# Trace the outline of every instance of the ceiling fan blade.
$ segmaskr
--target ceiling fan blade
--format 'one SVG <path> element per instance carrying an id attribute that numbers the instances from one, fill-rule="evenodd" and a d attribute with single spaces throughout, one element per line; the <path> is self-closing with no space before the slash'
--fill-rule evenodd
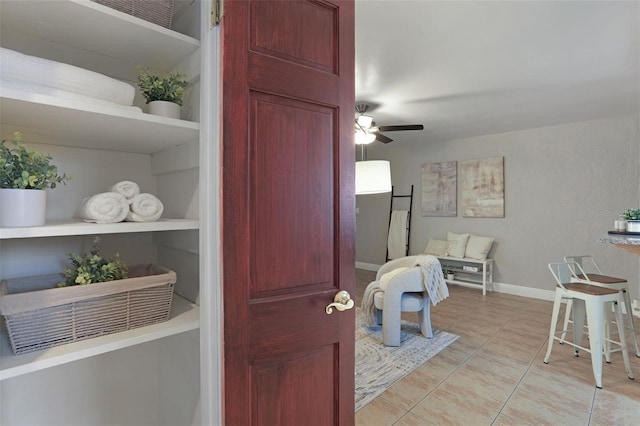
<path id="1" fill-rule="evenodd" d="M 424 126 L 420 124 L 421 125 L 400 125 L 384 126 L 380 126 L 378 127 L 379 131 L 384 132 L 395 131 L 416 130 L 423 130 Z"/>
<path id="2" fill-rule="evenodd" d="M 386 136 L 376 132 L 375 134 L 376 136 L 376 141 L 378 141 L 384 143 L 388 143 L 393 141 L 394 140 Z"/>

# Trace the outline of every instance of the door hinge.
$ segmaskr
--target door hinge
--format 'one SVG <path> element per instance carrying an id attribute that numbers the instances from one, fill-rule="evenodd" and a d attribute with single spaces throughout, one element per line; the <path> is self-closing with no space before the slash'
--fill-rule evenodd
<path id="1" fill-rule="evenodd" d="M 215 26 L 219 25 L 222 19 L 224 11 L 224 0 L 213 0 L 212 4 L 211 19 L 211 27 L 215 27 Z"/>

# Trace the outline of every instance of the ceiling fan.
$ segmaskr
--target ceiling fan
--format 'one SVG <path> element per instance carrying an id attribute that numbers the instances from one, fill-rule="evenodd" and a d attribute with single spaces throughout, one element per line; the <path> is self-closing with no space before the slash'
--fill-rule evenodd
<path id="1" fill-rule="evenodd" d="M 360 103 L 362 104 L 357 104 L 355 108 L 358 115 L 355 120 L 356 144 L 368 144 L 377 141 L 384 143 L 388 143 L 394 140 L 379 132 L 403 131 L 408 130 L 423 130 L 424 126 L 420 124 L 410 125 L 399 125 L 377 126 L 372 117 L 365 114 L 370 108 L 369 104 Z"/>

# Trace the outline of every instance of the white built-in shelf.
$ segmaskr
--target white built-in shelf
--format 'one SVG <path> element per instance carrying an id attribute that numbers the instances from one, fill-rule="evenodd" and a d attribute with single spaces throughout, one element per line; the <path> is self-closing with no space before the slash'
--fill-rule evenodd
<path id="1" fill-rule="evenodd" d="M 40 351 L 14 356 L 11 350 L 8 336 L 3 329 L 0 342 L 0 380 L 3 380 L 101 354 L 185 332 L 199 328 L 199 307 L 174 294 L 172 303 L 171 316 L 168 321 L 161 323 L 69 344 L 63 345 Z"/>
<path id="2" fill-rule="evenodd" d="M 129 233 L 163 231 L 186 230 L 199 229 L 199 221 L 192 219 L 160 219 L 162 220 L 151 222 L 126 222 L 102 224 L 90 223 L 80 221 L 80 220 L 50 223 L 43 226 L 31 227 L 0 228 L 0 240 L 24 238 L 89 235 L 121 233 Z"/>
<path id="3" fill-rule="evenodd" d="M 157 70 L 170 71 L 186 58 L 199 49 L 200 42 L 193 38 L 87 0 L 47 0 L 45 1 L 2 1 L 0 8 L 0 26 L 2 33 L 3 46 L 30 55 L 44 57 L 48 59 L 69 62 L 63 59 L 71 57 L 70 50 L 83 51 L 90 62 L 72 64 L 104 73 L 108 67 L 110 76 L 133 81 L 136 75 L 135 64 L 143 64 Z"/>
<path id="4" fill-rule="evenodd" d="M 119 108 L 84 104 L 73 101 L 42 95 L 35 95 L 13 90 L 3 89 L 0 93 L 0 116 L 3 139 L 12 140 L 14 131 L 20 131 L 26 140 L 35 143 L 53 143 L 57 145 L 149 154 L 197 140 L 199 133 L 199 123 L 168 118 Z"/>

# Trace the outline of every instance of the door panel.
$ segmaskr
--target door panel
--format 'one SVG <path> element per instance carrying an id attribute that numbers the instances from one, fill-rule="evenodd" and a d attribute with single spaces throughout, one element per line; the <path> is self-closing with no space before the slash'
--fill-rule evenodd
<path id="1" fill-rule="evenodd" d="M 298 287 L 321 284 L 326 288 L 333 288 L 333 248 L 334 224 L 333 203 L 334 198 L 333 135 L 337 133 L 333 127 L 333 109 L 305 102 L 251 92 L 251 187 L 251 216 L 253 220 L 251 235 L 253 251 L 252 274 L 252 299 L 262 293 L 279 290 L 294 291 Z"/>
<path id="2" fill-rule="evenodd" d="M 275 2 L 253 1 L 251 7 L 251 18 L 253 29 L 251 33 L 251 49 L 256 52 L 260 52 L 289 61 L 317 68 L 321 70 L 334 73 L 337 71 L 336 62 L 340 48 L 336 42 L 336 25 L 339 9 L 330 3 L 306 1 L 289 2 L 285 1 Z M 290 37 L 294 33 L 297 38 L 292 41 Z"/>
<path id="3" fill-rule="evenodd" d="M 352 1 L 313 1 L 226 0 L 223 29 L 223 233 L 225 366 L 224 370 L 225 424 L 232 425 L 354 424 L 354 310 L 326 314 L 325 309 L 340 289 L 355 295 L 354 246 L 355 213 L 353 128 L 354 110 L 354 22 Z"/>
<path id="4" fill-rule="evenodd" d="M 335 354 L 333 346 L 329 346 L 315 353 L 308 354 L 284 363 L 260 367 L 253 375 L 256 379 L 256 384 L 254 390 L 254 400 L 259 402 L 256 411 L 255 424 L 272 425 L 292 424 L 303 425 L 315 424 L 320 425 L 328 425 L 335 424 L 333 401 L 329 399 L 320 400 L 317 396 L 331 395 L 335 386 L 333 374 Z M 311 424 L 308 419 L 314 419 Z M 288 401 L 282 405 L 281 401 Z"/>

